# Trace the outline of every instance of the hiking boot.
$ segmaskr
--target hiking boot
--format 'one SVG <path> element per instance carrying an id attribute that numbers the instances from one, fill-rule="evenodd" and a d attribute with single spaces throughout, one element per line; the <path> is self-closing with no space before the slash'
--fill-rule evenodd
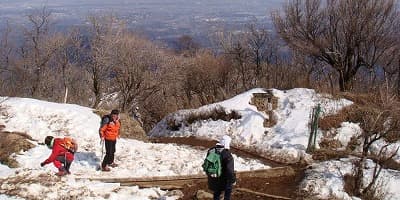
<path id="1" fill-rule="evenodd" d="M 113 164 L 112 162 L 109 166 L 113 168 L 118 166 L 118 164 L 117 164 L 113 162 Z"/>
<path id="2" fill-rule="evenodd" d="M 111 171 L 109 167 L 106 166 L 101 168 L 102 171 L 107 171 L 105 172 Z"/>
<path id="3" fill-rule="evenodd" d="M 58 170 L 60 171 L 56 173 L 56 175 L 61 177 L 62 176 L 66 175 L 68 173 L 64 170 Z"/>

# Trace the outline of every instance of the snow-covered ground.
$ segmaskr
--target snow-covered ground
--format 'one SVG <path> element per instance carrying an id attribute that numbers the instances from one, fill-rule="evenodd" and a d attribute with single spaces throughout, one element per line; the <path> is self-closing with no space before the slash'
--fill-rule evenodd
<path id="1" fill-rule="evenodd" d="M 42 199 L 58 199 L 72 193 L 79 194 L 87 199 L 113 198 L 118 199 L 143 199 L 160 198 L 166 196 L 175 200 L 174 195 L 156 188 L 142 189 L 135 187 L 123 187 L 116 184 L 107 184 L 91 181 L 84 178 L 108 178 L 166 176 L 199 174 L 203 173 L 201 167 L 206 152 L 189 146 L 168 144 L 155 144 L 129 139 L 121 139 L 117 141 L 116 162 L 120 166 L 110 172 L 95 171 L 101 160 L 102 150 L 98 134 L 98 130 L 100 122 L 100 117 L 93 113 L 92 109 L 72 104 L 61 104 L 24 98 L 9 98 L 0 104 L 1 108 L 0 123 L 6 126 L 5 130 L 10 131 L 25 132 L 32 137 L 36 146 L 28 151 L 14 155 L 21 168 L 12 169 L 0 164 L 0 178 L 7 179 L 0 187 L 0 193 L 6 193 L 6 191 L 20 190 L 19 196 L 30 198 L 40 194 Z M 47 135 L 58 136 L 71 136 L 77 139 L 79 146 L 79 152 L 75 154 L 75 160 L 70 168 L 73 174 L 50 186 L 44 181 L 31 184 L 30 178 L 35 179 L 49 175 L 53 175 L 56 170 L 52 163 L 41 168 L 39 164 L 50 155 L 51 151 L 45 145 L 39 145 Z M 235 170 L 240 171 L 270 168 L 255 160 L 245 159 L 235 156 Z M 18 179 L 25 180 L 15 184 L 9 184 Z M 24 194 L 22 190 L 28 190 Z"/>
<path id="2" fill-rule="evenodd" d="M 325 95 L 317 94 L 314 90 L 308 89 L 299 88 L 283 91 L 273 89 L 272 94 L 278 98 L 278 107 L 274 112 L 277 119 L 277 124 L 269 128 L 263 126 L 264 119 L 269 118 L 265 113 L 257 111 L 256 107 L 250 104 L 253 93 L 265 93 L 265 89 L 253 89 L 227 100 L 195 109 L 179 111 L 171 114 L 158 123 L 150 133 L 152 137 L 167 136 L 171 137 L 194 136 L 207 139 L 217 139 L 226 134 L 230 135 L 233 139 L 233 146 L 255 150 L 262 156 L 282 162 L 293 163 L 310 156 L 305 151 L 308 145 L 310 114 L 315 106 L 320 104 L 324 115 L 334 114 L 342 108 L 353 103 L 345 99 L 334 99 Z M 312 169 L 306 171 L 306 177 L 302 184 L 301 189 L 313 195 L 319 199 L 328 199 L 334 196 L 340 199 L 352 198 L 347 195 L 343 190 L 343 181 L 340 172 L 345 173 L 351 170 L 349 163 L 338 161 L 328 161 L 321 163 L 314 163 Z M 206 120 L 198 121 L 192 124 L 187 123 L 178 130 L 174 131 L 167 129 L 167 119 L 170 118 L 183 122 L 190 113 L 197 113 L 206 112 L 218 106 L 221 106 L 228 112 L 235 110 L 243 117 L 237 120 L 233 119 L 229 121 L 217 120 L 219 121 Z M 343 122 L 340 128 L 335 131 L 337 133 L 333 138 L 337 140 L 345 147 L 348 143 L 353 135 L 358 135 L 362 132 L 358 124 Z M 399 172 L 391 170 L 384 169 L 382 173 L 382 177 L 385 181 L 389 181 L 387 188 L 393 199 L 400 199 L 400 192 L 396 187 L 400 180 Z M 386 143 L 382 141 L 378 141 L 372 150 L 376 152 Z M 399 142 L 390 146 L 388 150 L 395 150 L 400 144 Z M 317 145 L 323 134 L 320 130 L 317 135 Z M 400 163 L 400 151 L 393 159 Z M 339 173 L 338 169 L 342 169 Z"/>
<path id="3" fill-rule="evenodd" d="M 117 142 L 116 161 L 121 165 L 109 173 L 101 172 L 95 170 L 100 161 L 101 149 L 97 132 L 100 119 L 91 109 L 75 105 L 59 104 L 30 99 L 16 98 L 11 98 L 1 104 L 0 124 L 4 124 L 8 131 L 26 132 L 34 139 L 33 143 L 42 142 L 45 136 L 50 135 L 61 136 L 70 135 L 78 139 L 80 149 L 71 168 L 73 174 L 62 178 L 62 181 L 52 181 L 55 170 L 51 165 L 41 168 L 39 164 L 50 154 L 50 150 L 41 145 L 15 156 L 21 167 L 16 169 L 10 169 L 0 164 L 0 177 L 6 178 L 0 188 L 0 199 L 9 198 L 13 193 L 7 196 L 1 195 L 6 191 L 29 191 L 33 194 L 43 194 L 45 199 L 56 199 L 57 194 L 59 198 L 65 197 L 70 193 L 90 199 L 145 199 L 158 198 L 177 199 L 179 195 L 173 191 L 163 191 L 158 188 L 140 189 L 136 187 L 124 187 L 117 184 L 109 184 L 89 180 L 86 178 L 163 176 L 194 174 L 201 173 L 201 164 L 206 152 L 183 145 L 163 144 L 152 144 L 134 140 L 122 139 Z M 273 111 L 277 121 L 276 125 L 269 128 L 263 127 L 263 122 L 268 116 L 249 103 L 254 93 L 263 93 L 264 89 L 253 89 L 225 101 L 202 107 L 198 109 L 184 110 L 173 113 L 158 123 L 150 133 L 153 136 L 163 136 L 178 137 L 195 136 L 200 138 L 217 140 L 224 134 L 230 135 L 233 139 L 233 146 L 248 149 L 253 149 L 262 156 L 282 162 L 293 163 L 303 158 L 309 159 L 309 155 L 305 151 L 307 146 L 309 131 L 308 125 L 310 113 L 313 107 L 320 103 L 323 110 L 323 115 L 329 115 L 353 103 L 344 99 L 334 99 L 317 93 L 313 90 L 299 88 L 285 91 L 272 90 L 274 96 L 278 98 L 278 108 Z M 312 164 L 310 169 L 306 170 L 306 176 L 301 185 L 301 190 L 319 199 L 328 199 L 334 197 L 338 199 L 357 199 L 344 192 L 342 175 L 351 171 L 350 158 Z M 228 112 L 235 110 L 243 117 L 237 120 L 224 121 L 203 120 L 183 126 L 178 130 L 174 131 L 167 129 L 167 118 L 172 117 L 177 121 L 184 122 L 186 116 L 193 112 L 200 113 L 210 110 L 220 105 Z M 343 122 L 336 132 L 333 139 L 338 140 L 343 146 L 347 145 L 353 135 L 361 134 L 361 130 L 357 123 Z M 400 192 L 397 188 L 400 182 L 400 176 L 399 171 L 383 169 L 382 175 L 392 199 L 400 199 Z M 270 167 L 253 160 L 248 160 L 235 156 L 235 168 L 239 171 L 266 168 Z M 378 141 L 374 147 L 376 149 L 386 144 L 382 141 Z M 400 163 L 399 153 L 393 158 Z M 317 141 L 324 135 L 319 131 Z M 390 149 L 395 149 L 399 144 L 391 145 Z M 371 170 L 365 170 L 368 178 Z M 19 195 L 27 197 L 29 193 L 23 193 Z M 44 179 L 38 183 L 37 179 Z"/>
<path id="4" fill-rule="evenodd" d="M 293 163 L 297 162 L 305 156 L 305 151 L 307 147 L 309 131 L 308 125 L 311 111 L 317 104 L 321 104 L 324 114 L 329 114 L 353 103 L 344 99 L 335 100 L 318 94 L 313 90 L 300 88 L 284 91 L 272 90 L 273 95 L 278 98 L 278 107 L 274 112 L 277 119 L 277 124 L 270 128 L 263 127 L 263 122 L 268 116 L 263 112 L 259 112 L 255 106 L 250 104 L 253 93 L 265 93 L 265 89 L 253 89 L 225 101 L 201 107 L 195 110 L 187 110 L 179 111 L 168 116 L 158 123 L 154 129 L 150 132 L 150 136 L 194 136 L 207 139 L 217 139 L 226 134 L 231 135 L 233 146 L 255 150 L 261 155 L 280 162 Z M 173 117 L 177 120 L 183 120 L 184 116 L 191 112 L 205 112 L 217 106 L 222 106 L 228 113 L 232 110 L 238 111 L 242 118 L 237 120 L 224 121 L 220 120 L 216 121 L 199 121 L 183 127 L 176 131 L 167 131 L 167 117 Z"/>
<path id="5" fill-rule="evenodd" d="M 340 160 L 327 161 L 320 163 L 318 163 L 311 165 L 311 169 L 307 170 L 305 178 L 301 185 L 301 190 L 309 195 L 318 199 L 327 199 L 336 197 L 336 199 L 351 200 L 358 199 L 358 198 L 349 196 L 344 190 L 344 186 L 343 177 L 346 174 L 351 173 L 352 168 L 352 164 L 351 159 L 342 159 Z M 383 190 L 386 190 L 388 192 L 387 197 L 389 199 L 396 200 L 400 199 L 400 193 L 398 189 L 400 182 L 400 172 L 393 170 L 388 170 L 384 169 L 381 173 L 380 178 L 377 182 L 383 183 Z M 367 165 L 367 170 L 364 172 L 366 177 L 364 181 L 368 182 L 371 177 L 372 172 L 375 164 L 370 160 L 368 160 Z"/>

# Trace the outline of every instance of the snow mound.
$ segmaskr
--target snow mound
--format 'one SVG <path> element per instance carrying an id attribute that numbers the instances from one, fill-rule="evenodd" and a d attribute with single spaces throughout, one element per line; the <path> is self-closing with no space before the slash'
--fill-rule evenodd
<path id="1" fill-rule="evenodd" d="M 273 127 L 264 127 L 264 121 L 270 117 L 264 111 L 258 111 L 256 106 L 250 104 L 252 98 L 254 93 L 266 93 L 267 91 L 261 88 L 256 88 L 238 95 L 228 100 L 205 106 L 195 109 L 178 111 L 167 116 L 162 120 L 150 131 L 149 135 L 153 137 L 182 137 L 193 136 L 204 139 L 213 140 L 217 140 L 226 134 L 231 136 L 233 146 L 253 151 L 263 156 L 280 162 L 291 163 L 298 162 L 304 156 L 308 141 L 309 132 L 310 113 L 314 107 L 320 104 L 323 110 L 323 115 L 332 114 L 344 107 L 352 104 L 352 102 L 345 99 L 335 99 L 321 94 L 317 94 L 314 90 L 301 88 L 282 91 L 281 90 L 271 89 L 273 96 L 278 98 L 278 107 L 273 112 L 277 122 Z M 234 112 L 238 112 L 241 117 L 240 119 L 220 120 L 199 120 L 192 123 L 181 123 L 180 127 L 171 128 L 169 124 L 172 119 L 172 121 L 185 122 L 186 117 L 194 113 L 205 113 L 217 107 L 222 107 L 227 114 Z"/>

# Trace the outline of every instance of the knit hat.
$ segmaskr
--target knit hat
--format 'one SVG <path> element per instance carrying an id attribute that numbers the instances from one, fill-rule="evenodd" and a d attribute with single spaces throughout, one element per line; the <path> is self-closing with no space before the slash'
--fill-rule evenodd
<path id="1" fill-rule="evenodd" d="M 230 136 L 226 135 L 224 135 L 219 142 L 220 144 L 224 146 L 225 149 L 230 149 L 230 145 L 231 141 L 232 140 Z"/>
<path id="2" fill-rule="evenodd" d="M 53 146 L 54 141 L 54 137 L 52 136 L 46 136 L 45 140 L 44 141 L 44 142 L 47 146 L 48 148 L 52 148 Z"/>
<path id="3" fill-rule="evenodd" d="M 119 110 L 115 109 L 111 111 L 111 114 L 114 114 L 118 115 L 119 114 Z"/>

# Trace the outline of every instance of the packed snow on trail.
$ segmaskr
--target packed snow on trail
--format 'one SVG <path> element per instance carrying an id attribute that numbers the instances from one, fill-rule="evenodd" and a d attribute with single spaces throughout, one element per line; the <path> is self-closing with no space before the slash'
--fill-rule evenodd
<path id="1" fill-rule="evenodd" d="M 153 137 L 181 137 L 194 136 L 199 138 L 216 140 L 225 134 L 231 135 L 233 146 L 254 151 L 267 158 L 286 163 L 295 163 L 302 159 L 309 159 L 310 155 L 306 153 L 310 129 L 309 126 L 312 109 L 320 103 L 322 110 L 322 116 L 336 113 L 341 109 L 352 104 L 349 100 L 332 98 L 328 95 L 318 94 L 313 90 L 309 89 L 298 88 L 284 91 L 273 89 L 269 90 L 278 100 L 277 108 L 273 110 L 276 120 L 276 124 L 270 127 L 264 127 L 264 120 L 270 117 L 264 112 L 258 111 L 256 106 L 251 104 L 254 93 L 266 93 L 266 89 L 253 89 L 227 100 L 195 109 L 178 111 L 167 116 L 155 126 L 149 134 Z M 313 163 L 311 169 L 306 170 L 306 176 L 299 189 L 319 199 L 329 199 L 334 197 L 340 199 L 357 199 L 354 197 L 350 197 L 344 190 L 343 174 L 350 172 L 351 166 L 349 159 L 339 161 L 328 161 L 321 163 Z M 199 120 L 189 124 L 186 119 L 193 114 L 200 115 L 221 106 L 227 114 L 235 110 L 241 115 L 241 119 L 232 119 L 228 121 L 218 120 Z M 400 171 L 383 169 L 381 178 L 388 183 L 386 188 L 389 194 L 389 199 L 400 199 L 400 191 L 396 188 L 400 183 Z M 334 139 L 338 140 L 345 148 L 353 135 L 358 135 L 362 132 L 358 124 L 343 122 L 337 132 Z M 371 151 L 377 153 L 382 146 L 387 144 L 381 140 L 374 144 Z M 177 122 L 182 125 L 177 130 L 168 126 L 170 121 Z M 389 146 L 389 152 L 400 146 L 400 141 Z M 316 146 L 322 138 L 322 133 L 318 130 Z M 365 171 L 367 179 L 371 179 L 371 168 Z M 394 157 L 395 162 L 400 163 L 400 151 Z"/>
<path id="2" fill-rule="evenodd" d="M 81 197 L 85 199 L 159 199 L 177 199 L 181 196 L 173 191 L 163 191 L 158 188 L 140 189 L 136 187 L 125 187 L 118 184 L 104 183 L 89 180 L 89 178 L 134 178 L 160 176 L 170 176 L 203 174 L 201 165 L 207 151 L 183 145 L 146 143 L 141 141 L 129 139 L 121 139 L 117 141 L 116 150 L 116 163 L 120 164 L 110 172 L 95 171 L 102 159 L 102 149 L 98 133 L 100 122 L 100 117 L 93 113 L 92 109 L 76 105 L 54 103 L 25 98 L 9 98 L 1 97 L 0 102 L 0 124 L 5 126 L 5 131 L 26 133 L 33 138 L 32 143 L 36 146 L 28 151 L 13 155 L 18 162 L 20 167 L 15 169 L 11 169 L 4 165 L 0 164 L 0 199 L 18 196 L 30 199 L 58 199 L 72 196 Z M 51 150 L 41 144 L 48 134 L 57 137 L 70 136 L 78 140 L 79 148 L 71 167 L 72 174 L 61 178 L 55 176 L 56 168 L 51 164 L 40 168 L 40 164 L 50 155 Z M 241 171 L 270 168 L 256 160 L 246 159 L 234 155 L 235 161 L 235 170 Z"/>

